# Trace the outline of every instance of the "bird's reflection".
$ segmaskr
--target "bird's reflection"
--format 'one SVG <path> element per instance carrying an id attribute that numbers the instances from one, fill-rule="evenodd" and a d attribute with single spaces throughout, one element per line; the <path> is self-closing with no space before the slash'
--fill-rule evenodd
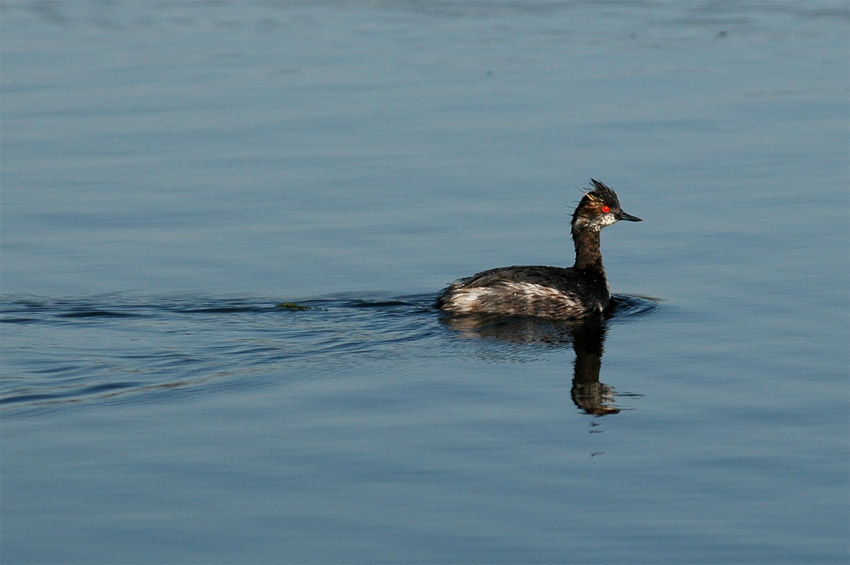
<path id="1" fill-rule="evenodd" d="M 616 406 L 614 389 L 599 380 L 604 341 L 607 330 L 607 318 L 599 316 L 579 321 L 565 321 L 526 317 L 478 316 L 444 317 L 443 321 L 450 328 L 467 337 L 484 338 L 519 344 L 536 344 L 566 346 L 571 343 L 576 354 L 571 392 L 572 401 L 585 413 L 599 416 L 619 413 L 621 409 Z"/>

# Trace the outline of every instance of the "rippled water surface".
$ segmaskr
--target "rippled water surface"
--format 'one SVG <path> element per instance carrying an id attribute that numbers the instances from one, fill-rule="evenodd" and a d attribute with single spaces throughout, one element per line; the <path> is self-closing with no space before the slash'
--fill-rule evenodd
<path id="1" fill-rule="evenodd" d="M 0 2 L 2 143 L 0 189 L 0 559 L 4 563 L 535 563 L 846 563 L 850 555 L 850 255 L 850 70 L 848 6 L 844 1 L 730 2 Z M 450 318 L 432 309 L 435 296 L 450 280 L 492 267 L 515 264 L 572 264 L 568 217 L 591 176 L 613 186 L 625 210 L 645 220 L 605 228 L 602 245 L 616 306 L 605 319 L 575 323 L 499 317 Z"/>

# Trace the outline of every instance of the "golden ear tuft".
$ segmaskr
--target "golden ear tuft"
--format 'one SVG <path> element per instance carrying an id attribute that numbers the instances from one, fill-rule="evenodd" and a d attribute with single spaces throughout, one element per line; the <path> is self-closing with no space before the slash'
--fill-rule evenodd
<path id="1" fill-rule="evenodd" d="M 588 199 L 594 202 L 601 202 L 602 198 L 598 195 L 593 193 L 594 192 L 586 192 L 585 195 Z"/>

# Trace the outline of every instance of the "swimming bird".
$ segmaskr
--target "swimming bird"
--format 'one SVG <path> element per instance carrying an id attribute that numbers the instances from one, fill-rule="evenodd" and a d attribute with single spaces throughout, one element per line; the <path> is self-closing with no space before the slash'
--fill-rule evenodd
<path id="1" fill-rule="evenodd" d="M 608 306 L 611 297 L 600 248 L 600 233 L 603 228 L 621 220 L 637 222 L 642 220 L 623 211 L 616 194 L 611 188 L 592 178 L 593 188 L 583 196 L 572 216 L 571 232 L 576 254 L 575 264 L 569 268 L 549 266 L 515 266 L 490 269 L 457 281 L 446 288 L 437 299 L 435 306 L 441 310 L 454 314 L 492 314 L 536 316 L 557 319 L 577 319 L 600 313 Z"/>

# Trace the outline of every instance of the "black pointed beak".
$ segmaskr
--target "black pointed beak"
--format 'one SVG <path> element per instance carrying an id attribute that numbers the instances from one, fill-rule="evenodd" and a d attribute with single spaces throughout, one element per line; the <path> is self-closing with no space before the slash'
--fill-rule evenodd
<path id="1" fill-rule="evenodd" d="M 642 219 L 635 216 L 633 216 L 622 211 L 621 210 L 617 216 L 618 221 L 619 220 L 623 220 L 637 222 L 642 221 Z"/>

